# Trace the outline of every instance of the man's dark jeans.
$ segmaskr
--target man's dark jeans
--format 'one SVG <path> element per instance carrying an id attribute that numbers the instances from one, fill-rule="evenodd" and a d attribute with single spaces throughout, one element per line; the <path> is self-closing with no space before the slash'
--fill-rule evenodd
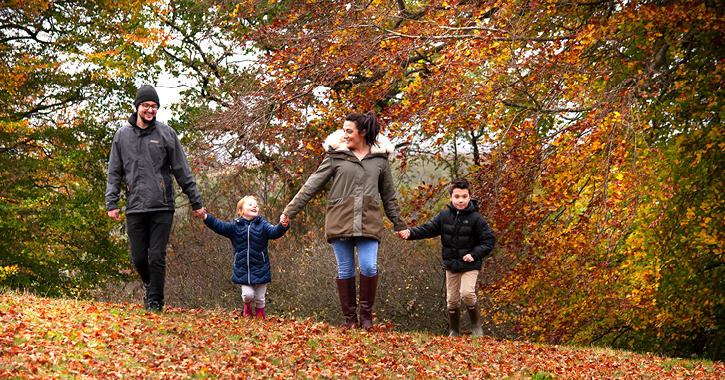
<path id="1" fill-rule="evenodd" d="M 164 292 L 166 265 L 166 249 L 172 225 L 174 211 L 158 211 L 156 212 L 126 214 L 126 231 L 129 238 L 131 263 L 134 267 L 143 281 L 147 286 L 148 308 L 160 312 L 164 305 Z"/>

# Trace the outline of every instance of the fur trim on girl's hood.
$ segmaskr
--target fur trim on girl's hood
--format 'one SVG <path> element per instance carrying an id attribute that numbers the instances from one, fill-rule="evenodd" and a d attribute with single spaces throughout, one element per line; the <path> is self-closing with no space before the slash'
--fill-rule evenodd
<path id="1" fill-rule="evenodd" d="M 349 151 L 345 143 L 344 134 L 344 130 L 338 130 L 328 136 L 323 144 L 325 151 L 329 151 L 331 149 L 337 151 Z M 376 144 L 371 145 L 371 154 L 387 154 L 389 159 L 392 159 L 394 155 L 394 146 L 390 140 L 385 136 L 381 134 L 378 134 Z"/>

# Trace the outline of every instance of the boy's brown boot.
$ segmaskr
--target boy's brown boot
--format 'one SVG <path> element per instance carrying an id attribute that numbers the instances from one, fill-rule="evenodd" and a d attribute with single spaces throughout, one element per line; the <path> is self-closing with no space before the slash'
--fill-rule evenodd
<path id="1" fill-rule="evenodd" d="M 460 315 L 459 308 L 454 309 L 448 309 L 449 329 L 449 337 L 456 337 L 460 335 Z"/>
<path id="2" fill-rule="evenodd" d="M 372 310 L 374 305 L 376 293 L 378 276 L 377 274 L 370 277 L 360 274 L 360 319 L 361 327 L 365 329 L 369 329 L 373 328 L 373 317 Z"/>
<path id="3" fill-rule="evenodd" d="M 346 321 L 345 324 L 346 328 L 356 328 L 358 323 L 357 314 L 356 289 L 355 277 L 347 279 L 341 279 L 337 278 L 336 280 L 340 302 L 343 315 Z"/>
<path id="4" fill-rule="evenodd" d="M 479 336 L 483 335 L 483 332 L 480 321 L 480 312 L 477 303 L 472 306 L 467 306 L 468 313 L 471 321 L 472 331 L 472 336 Z"/>

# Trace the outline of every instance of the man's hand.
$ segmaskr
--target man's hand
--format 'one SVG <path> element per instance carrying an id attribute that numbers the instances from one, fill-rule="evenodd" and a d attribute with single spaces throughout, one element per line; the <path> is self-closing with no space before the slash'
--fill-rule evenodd
<path id="1" fill-rule="evenodd" d="M 198 219 L 205 219 L 206 213 L 206 208 L 204 207 L 201 208 L 197 210 L 193 210 L 193 216 Z"/>
<path id="2" fill-rule="evenodd" d="M 108 211 L 108 216 L 112 219 L 116 221 L 120 221 L 120 210 L 118 209 L 113 209 L 115 210 Z"/>
<path id="3" fill-rule="evenodd" d="M 410 235 L 410 230 L 408 229 L 404 229 L 406 230 L 402 230 L 395 232 L 396 236 L 402 239 L 406 240 L 408 239 Z"/>
<path id="4" fill-rule="evenodd" d="M 280 222 L 285 228 L 289 225 L 290 221 L 290 219 L 287 215 L 283 214 L 281 214 L 280 217 Z"/>

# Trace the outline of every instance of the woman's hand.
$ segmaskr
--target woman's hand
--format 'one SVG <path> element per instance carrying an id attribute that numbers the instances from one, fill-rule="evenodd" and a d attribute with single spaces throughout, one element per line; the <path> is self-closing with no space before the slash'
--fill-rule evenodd
<path id="1" fill-rule="evenodd" d="M 473 262 L 474 260 L 471 254 L 466 254 L 462 259 L 467 262 Z"/>

